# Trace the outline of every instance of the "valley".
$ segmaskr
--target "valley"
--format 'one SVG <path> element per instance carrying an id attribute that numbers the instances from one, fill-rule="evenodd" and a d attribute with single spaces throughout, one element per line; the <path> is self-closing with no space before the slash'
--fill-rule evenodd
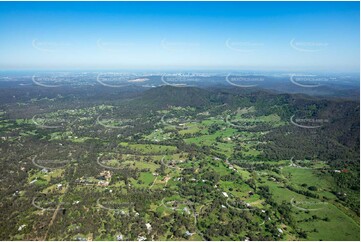
<path id="1" fill-rule="evenodd" d="M 322 99 L 284 94 L 272 94 L 262 91 L 245 92 L 238 90 L 164 86 L 130 94 L 112 89 L 109 95 L 116 98 L 109 99 L 101 95 L 107 90 L 81 92 L 77 89 L 63 91 L 56 88 L 48 88 L 48 93 L 39 93 L 35 88 L 16 90 L 30 97 L 16 102 L 8 101 L 1 104 L 0 121 L 1 181 L 0 194 L 3 219 L 0 224 L 0 236 L 2 240 L 246 240 L 359 240 L 359 136 L 359 105 L 354 101 Z"/>

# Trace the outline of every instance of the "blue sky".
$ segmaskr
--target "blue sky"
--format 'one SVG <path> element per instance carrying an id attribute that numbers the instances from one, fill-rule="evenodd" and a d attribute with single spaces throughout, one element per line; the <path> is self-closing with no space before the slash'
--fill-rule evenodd
<path id="1" fill-rule="evenodd" d="M 236 69 L 259 70 L 311 71 L 359 71 L 360 60 L 359 37 L 359 2 L 175 2 L 8 2 L 0 2 L 0 69 L 163 69 Z"/>

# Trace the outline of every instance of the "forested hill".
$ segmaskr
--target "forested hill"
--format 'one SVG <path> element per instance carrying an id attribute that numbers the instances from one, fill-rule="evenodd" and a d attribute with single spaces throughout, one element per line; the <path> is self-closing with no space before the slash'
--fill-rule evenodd
<path id="1" fill-rule="evenodd" d="M 275 141 L 264 146 L 264 151 L 265 158 L 274 159 L 284 158 L 292 154 L 299 155 L 299 158 L 321 157 L 325 159 L 333 159 L 340 156 L 346 159 L 358 159 L 358 152 L 360 143 L 359 138 L 359 131 L 360 127 L 359 118 L 359 103 L 355 101 L 333 98 L 326 99 L 313 97 L 301 94 L 277 94 L 263 90 L 234 88 L 232 89 L 204 89 L 193 87 L 183 87 L 163 86 L 144 91 L 136 98 L 130 101 L 131 106 L 140 110 L 157 110 L 166 108 L 170 106 L 193 107 L 200 111 L 208 111 L 212 107 L 221 107 L 217 110 L 218 114 L 227 109 L 235 110 L 254 106 L 255 110 L 254 116 L 258 116 L 275 114 L 279 116 L 281 120 L 290 124 L 282 127 L 264 127 L 264 130 L 272 130 L 267 134 L 267 138 Z M 290 122 L 292 116 L 296 119 L 309 119 L 323 122 L 319 129 L 297 127 Z"/>
<path id="2" fill-rule="evenodd" d="M 135 101 L 136 102 L 141 105 L 152 106 L 158 108 L 164 108 L 168 106 L 180 106 L 184 107 L 188 106 L 197 107 L 204 107 L 212 104 L 212 92 L 208 90 L 194 87 L 178 87 L 166 86 L 162 86 L 156 88 L 150 89 L 142 93 Z"/>

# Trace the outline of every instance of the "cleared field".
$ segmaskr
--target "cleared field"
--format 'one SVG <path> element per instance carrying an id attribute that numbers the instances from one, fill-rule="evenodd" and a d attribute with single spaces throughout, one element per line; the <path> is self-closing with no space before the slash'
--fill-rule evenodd
<path id="1" fill-rule="evenodd" d="M 150 186 L 153 182 L 155 178 L 155 176 L 151 173 L 153 172 L 141 172 L 139 178 L 137 180 L 131 179 L 131 182 L 134 187 L 138 187 L 141 188 L 141 187 L 145 188 Z"/>
<path id="2" fill-rule="evenodd" d="M 297 226 L 301 227 L 306 231 L 308 236 L 307 239 L 314 240 L 343 240 L 347 237 L 347 240 L 359 240 L 355 231 L 359 231 L 359 225 L 338 208 L 332 204 L 332 201 L 325 201 L 318 199 L 311 198 L 289 190 L 281 183 L 272 181 L 262 178 L 263 184 L 269 186 L 273 198 L 276 202 L 281 203 L 284 201 L 293 205 L 293 216 L 296 221 Z M 312 173 L 309 173 L 304 171 L 300 172 L 297 170 L 294 174 L 298 183 L 303 182 L 311 184 L 317 184 L 317 180 L 322 187 L 328 187 L 327 181 L 319 181 L 322 180 Z M 305 177 L 302 179 L 302 173 L 305 173 Z M 318 216 L 314 220 L 312 216 Z M 328 218 L 328 221 L 324 221 L 325 218 Z"/>
<path id="3" fill-rule="evenodd" d="M 163 145 L 147 144 L 132 144 L 124 142 L 121 142 L 120 145 L 121 146 L 129 148 L 133 150 L 141 153 L 144 154 L 161 153 L 162 154 L 173 153 L 177 151 L 177 148 L 174 146 Z"/>
<path id="4" fill-rule="evenodd" d="M 182 135 L 187 134 L 192 134 L 196 133 L 200 131 L 204 128 L 199 125 L 199 123 L 187 123 L 181 127 L 183 128 L 177 132 Z"/>
<path id="5" fill-rule="evenodd" d="M 289 181 L 294 185 L 297 185 L 298 187 L 302 187 L 302 184 L 307 190 L 307 187 L 313 186 L 318 189 L 317 194 L 324 196 L 331 199 L 335 199 L 336 197 L 331 191 L 336 185 L 331 175 L 327 173 L 323 173 L 317 170 L 311 169 L 305 169 L 293 167 L 283 167 L 282 172 L 285 176 L 289 177 Z"/>
<path id="6" fill-rule="evenodd" d="M 159 129 L 155 130 L 150 134 L 146 136 L 145 135 L 145 139 L 150 141 L 154 141 L 156 142 L 170 139 L 171 134 L 169 133 L 164 132 L 163 129 Z"/>

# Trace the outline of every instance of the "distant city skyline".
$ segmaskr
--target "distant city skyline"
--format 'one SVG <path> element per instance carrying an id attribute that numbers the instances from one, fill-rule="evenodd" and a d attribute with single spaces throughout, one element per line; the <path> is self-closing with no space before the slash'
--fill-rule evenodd
<path id="1" fill-rule="evenodd" d="M 184 70 L 224 70 L 228 69 L 274 71 L 313 71 L 336 72 L 359 72 L 360 60 L 360 16 L 359 2 L 0 2 L 0 70 L 13 70 L 36 69 L 51 70 L 62 69 L 85 70 L 109 69 Z"/>

